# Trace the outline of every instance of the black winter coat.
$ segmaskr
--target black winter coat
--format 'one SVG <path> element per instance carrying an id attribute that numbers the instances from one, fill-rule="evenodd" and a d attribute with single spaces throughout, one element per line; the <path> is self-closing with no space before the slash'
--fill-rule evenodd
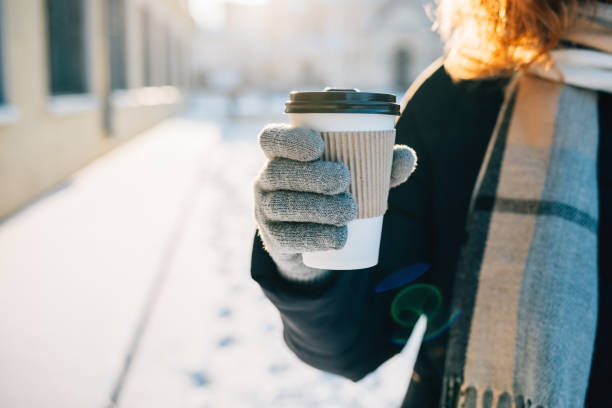
<path id="1" fill-rule="evenodd" d="M 253 248 L 251 273 L 266 295 L 280 311 L 286 344 L 301 360 L 314 367 L 357 381 L 402 349 L 390 340 L 398 326 L 391 320 L 390 303 L 397 291 L 375 293 L 374 288 L 385 276 L 399 269 L 421 262 L 432 264 L 432 268 L 414 282 L 434 284 L 441 291 L 444 301 L 450 301 L 454 272 L 465 235 L 465 222 L 472 190 L 503 99 L 505 80 L 480 80 L 454 83 L 440 65 L 431 68 L 408 92 L 409 98 L 396 125 L 397 136 L 396 143 L 412 146 L 418 154 L 418 168 L 408 181 L 390 192 L 389 207 L 384 219 L 379 265 L 366 270 L 340 271 L 322 287 L 304 288 L 285 281 L 279 276 L 275 265 L 256 236 Z M 412 382 L 407 392 L 403 407 L 436 407 L 439 401 L 447 335 L 443 335 L 423 344 L 418 357 Z M 605 346 L 596 348 L 589 397 L 598 399 L 590 406 L 612 406 L 612 399 L 605 389 L 604 380 L 611 360 L 606 345 L 612 341 L 609 329 L 598 330 L 598 344 Z M 608 140 L 612 139 L 610 131 L 611 105 L 607 97 L 607 115 L 601 115 L 604 103 L 600 102 L 600 116 L 610 116 L 601 120 L 602 132 L 607 125 Z M 610 244 L 611 217 L 602 211 L 601 224 L 610 223 L 606 242 Z M 612 197 L 601 196 L 601 205 L 611 211 Z M 612 165 L 607 165 L 608 180 L 612 189 Z M 601 288 L 611 294 L 610 284 L 602 282 Z M 612 300 L 599 308 L 610 312 Z M 600 232 L 600 247 L 604 237 Z"/>

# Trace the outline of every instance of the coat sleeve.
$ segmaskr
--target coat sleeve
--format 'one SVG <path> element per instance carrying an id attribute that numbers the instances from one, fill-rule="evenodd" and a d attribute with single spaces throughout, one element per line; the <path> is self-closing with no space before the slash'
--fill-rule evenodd
<path id="1" fill-rule="evenodd" d="M 403 348 L 391 342 L 392 335 L 397 328 L 391 317 L 390 306 L 395 291 L 376 293 L 374 288 L 388 274 L 418 262 L 431 261 L 430 192 L 428 161 L 426 150 L 420 140 L 413 116 L 408 105 L 396 126 L 397 134 L 396 143 L 407 144 L 415 149 L 419 158 L 419 163 L 415 172 L 407 182 L 392 190 L 389 197 L 389 208 L 384 218 L 379 266 L 367 269 L 334 272 L 335 276 L 322 286 L 311 288 L 300 287 L 280 277 L 273 261 L 263 247 L 259 237 L 255 237 L 252 256 L 251 275 L 278 310 L 284 327 L 284 339 L 289 348 L 304 362 L 316 368 L 358 381 Z"/>

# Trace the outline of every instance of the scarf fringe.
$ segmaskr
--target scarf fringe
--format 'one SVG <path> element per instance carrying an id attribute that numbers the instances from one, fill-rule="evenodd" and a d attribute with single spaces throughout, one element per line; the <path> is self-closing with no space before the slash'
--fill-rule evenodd
<path id="1" fill-rule="evenodd" d="M 494 391 L 490 388 L 471 386 L 466 386 L 458 394 L 457 407 L 464 408 L 548 408 L 543 405 L 536 405 L 531 398 L 521 395 L 513 395 L 506 391 Z"/>
<path id="2" fill-rule="evenodd" d="M 450 376 L 446 375 L 443 379 L 442 397 L 440 403 L 440 408 L 550 408 L 543 405 L 534 403 L 531 397 L 520 395 L 513 395 L 506 391 L 500 391 L 494 392 L 490 387 L 484 386 L 470 386 L 464 385 L 461 376 Z"/>

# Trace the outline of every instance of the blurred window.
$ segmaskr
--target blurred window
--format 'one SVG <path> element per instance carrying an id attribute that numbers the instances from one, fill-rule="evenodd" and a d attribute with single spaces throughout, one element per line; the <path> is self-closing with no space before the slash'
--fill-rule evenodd
<path id="1" fill-rule="evenodd" d="M 171 53 L 172 63 L 172 85 L 177 86 L 179 85 L 180 70 L 179 51 L 180 42 L 176 36 L 171 36 L 171 47 L 172 55 Z"/>
<path id="2" fill-rule="evenodd" d="M 107 10 L 109 30 L 110 46 L 110 57 L 111 89 L 126 89 L 126 49 L 125 4 L 125 0 L 107 0 Z"/>
<path id="3" fill-rule="evenodd" d="M 171 36 L 171 42 L 172 74 L 171 78 L 172 80 L 172 85 L 177 86 L 181 86 L 182 66 L 181 40 L 179 35 L 175 33 L 176 34 Z"/>
<path id="4" fill-rule="evenodd" d="M 165 46 L 165 85 L 172 85 L 172 65 L 171 67 L 172 59 L 172 43 L 170 29 L 169 27 L 166 27 L 165 32 L 164 44 Z"/>
<path id="5" fill-rule="evenodd" d="M 186 43 L 181 43 L 181 52 L 179 57 L 181 62 L 181 70 L 182 68 L 181 81 L 182 85 L 186 87 L 190 85 L 190 77 L 188 68 L 191 62 L 189 59 L 189 49 Z"/>
<path id="6" fill-rule="evenodd" d="M 52 95 L 83 93 L 87 92 L 86 77 L 84 13 L 84 0 L 46 0 L 50 77 L 50 90 Z"/>
<path id="7" fill-rule="evenodd" d="M 165 57 L 166 48 L 164 44 L 165 35 L 164 32 L 164 27 L 161 21 L 155 18 L 151 22 L 151 26 L 154 30 L 151 34 L 155 47 L 151 48 L 151 53 L 153 72 L 153 84 L 157 86 L 165 85 L 165 63 L 166 55 Z"/>
<path id="8" fill-rule="evenodd" d="M 178 73 L 177 77 L 176 82 L 178 86 L 184 86 L 186 82 L 185 79 L 185 71 L 184 56 L 182 44 L 180 40 L 178 42 L 177 40 L 176 51 L 177 69 Z"/>
<path id="9" fill-rule="evenodd" d="M 142 48 L 143 86 L 152 86 L 153 84 L 151 58 L 151 24 L 149 12 L 145 7 L 141 11 L 141 42 Z"/>
<path id="10" fill-rule="evenodd" d="M 410 85 L 410 80 L 409 75 L 411 67 L 411 57 L 410 53 L 407 49 L 403 48 L 398 48 L 395 52 L 393 56 L 393 74 L 394 86 L 401 90 L 406 90 Z"/>
<path id="11" fill-rule="evenodd" d="M 4 80 L 4 37 L 3 33 L 4 27 L 4 15 L 3 10 L 4 2 L 0 0 L 0 104 L 6 103 L 5 97 Z"/>

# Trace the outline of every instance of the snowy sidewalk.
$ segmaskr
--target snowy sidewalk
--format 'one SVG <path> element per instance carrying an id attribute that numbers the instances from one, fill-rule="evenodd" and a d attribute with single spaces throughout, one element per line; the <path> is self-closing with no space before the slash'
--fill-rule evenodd
<path id="1" fill-rule="evenodd" d="M 74 408 L 116 406 L 129 408 L 222 407 L 395 407 L 402 399 L 408 379 L 405 357 L 398 357 L 358 384 L 311 369 L 296 359 L 283 344 L 279 316 L 249 276 L 250 247 L 254 228 L 251 205 L 251 182 L 264 160 L 255 143 L 257 132 L 269 119 L 243 121 L 195 120 L 193 115 L 169 119 L 88 166 L 61 187 L 0 223 L 0 406 L 13 408 L 48 407 Z"/>

